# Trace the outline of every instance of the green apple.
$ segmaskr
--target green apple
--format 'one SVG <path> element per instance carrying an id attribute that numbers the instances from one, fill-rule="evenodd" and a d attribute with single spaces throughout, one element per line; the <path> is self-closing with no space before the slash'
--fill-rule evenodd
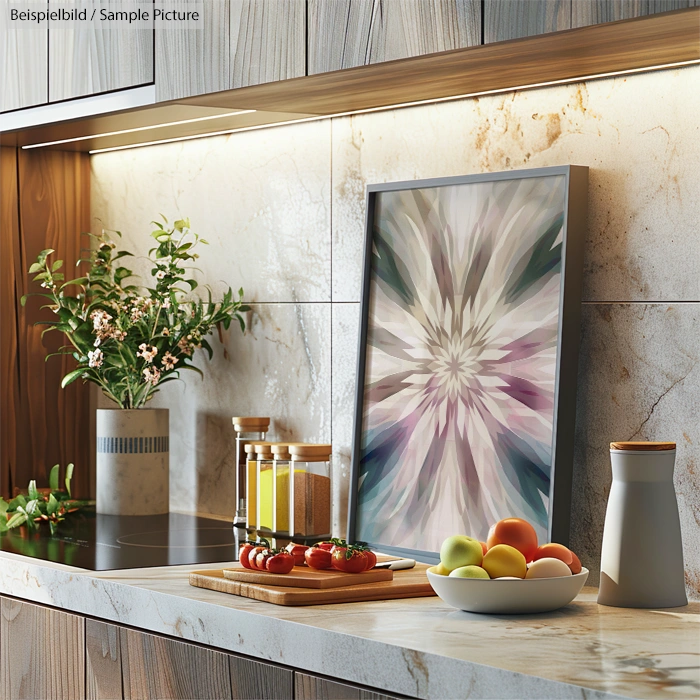
<path id="1" fill-rule="evenodd" d="M 470 566 L 465 566 L 454 569 L 449 575 L 451 577 L 474 578 L 489 579 L 490 577 L 486 570 L 479 566 L 469 565 Z"/>
<path id="2" fill-rule="evenodd" d="M 483 556 L 481 545 L 478 541 L 466 536 L 460 535 L 456 535 L 446 538 L 442 544 L 440 551 L 440 558 L 442 566 L 449 571 L 462 567 L 473 565 L 480 566 L 482 562 Z"/>

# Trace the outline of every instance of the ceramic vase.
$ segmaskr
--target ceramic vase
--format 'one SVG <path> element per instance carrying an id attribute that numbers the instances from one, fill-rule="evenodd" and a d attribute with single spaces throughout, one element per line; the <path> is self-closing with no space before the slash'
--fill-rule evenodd
<path id="1" fill-rule="evenodd" d="M 98 409 L 96 424 L 97 445 L 96 466 L 96 509 L 98 514 L 121 515 L 153 515 L 169 513 L 169 409 Z"/>
<path id="2" fill-rule="evenodd" d="M 598 603 L 618 607 L 659 608 L 687 605 L 680 523 L 673 478 L 675 455 L 675 443 L 611 443 L 611 459 L 613 479 L 606 512 L 601 558 L 601 575 Z"/>

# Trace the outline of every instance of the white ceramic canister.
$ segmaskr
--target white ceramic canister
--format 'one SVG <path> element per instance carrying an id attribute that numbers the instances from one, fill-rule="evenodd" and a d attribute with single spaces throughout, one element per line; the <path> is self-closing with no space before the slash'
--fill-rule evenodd
<path id="1" fill-rule="evenodd" d="M 632 442 L 613 442 L 610 447 L 613 480 L 607 506 L 601 556 L 601 575 L 598 603 L 618 607 L 659 608 L 683 606 L 687 604 L 680 523 L 673 478 L 676 443 Z"/>
<path id="2" fill-rule="evenodd" d="M 97 446 L 96 465 L 96 511 L 101 514 L 120 515 L 156 515 L 169 512 L 169 409 L 98 409 L 96 425 Z"/>

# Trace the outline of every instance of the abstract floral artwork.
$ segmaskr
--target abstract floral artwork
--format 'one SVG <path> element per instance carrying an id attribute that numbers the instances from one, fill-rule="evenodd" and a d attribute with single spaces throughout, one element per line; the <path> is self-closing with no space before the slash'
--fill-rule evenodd
<path id="1" fill-rule="evenodd" d="M 444 537 L 462 532 L 485 541 L 490 524 L 509 516 L 525 518 L 534 525 L 542 542 L 547 539 L 556 409 L 563 250 L 568 191 L 566 173 L 377 191 L 371 209 L 371 245 L 365 290 L 364 380 L 359 392 L 361 424 L 357 439 L 355 539 L 411 550 L 438 551 Z"/>

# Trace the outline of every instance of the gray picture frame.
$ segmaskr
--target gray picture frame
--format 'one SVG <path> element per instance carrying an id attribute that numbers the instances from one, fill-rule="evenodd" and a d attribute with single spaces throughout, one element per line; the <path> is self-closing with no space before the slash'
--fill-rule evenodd
<path id="1" fill-rule="evenodd" d="M 348 542 L 357 542 L 356 532 L 365 386 L 365 379 L 372 271 L 371 266 L 377 193 L 393 191 L 564 175 L 566 181 L 566 204 L 563 234 L 558 329 L 558 350 L 556 364 L 553 435 L 548 530 L 549 539 L 567 545 L 569 539 L 576 403 L 576 391 L 580 334 L 584 242 L 587 230 L 588 166 L 563 165 L 542 168 L 368 185 L 366 191 L 366 220 L 356 386 L 348 517 Z M 366 542 L 374 550 L 433 564 L 439 561 L 439 552 L 402 548 L 379 542 Z"/>

